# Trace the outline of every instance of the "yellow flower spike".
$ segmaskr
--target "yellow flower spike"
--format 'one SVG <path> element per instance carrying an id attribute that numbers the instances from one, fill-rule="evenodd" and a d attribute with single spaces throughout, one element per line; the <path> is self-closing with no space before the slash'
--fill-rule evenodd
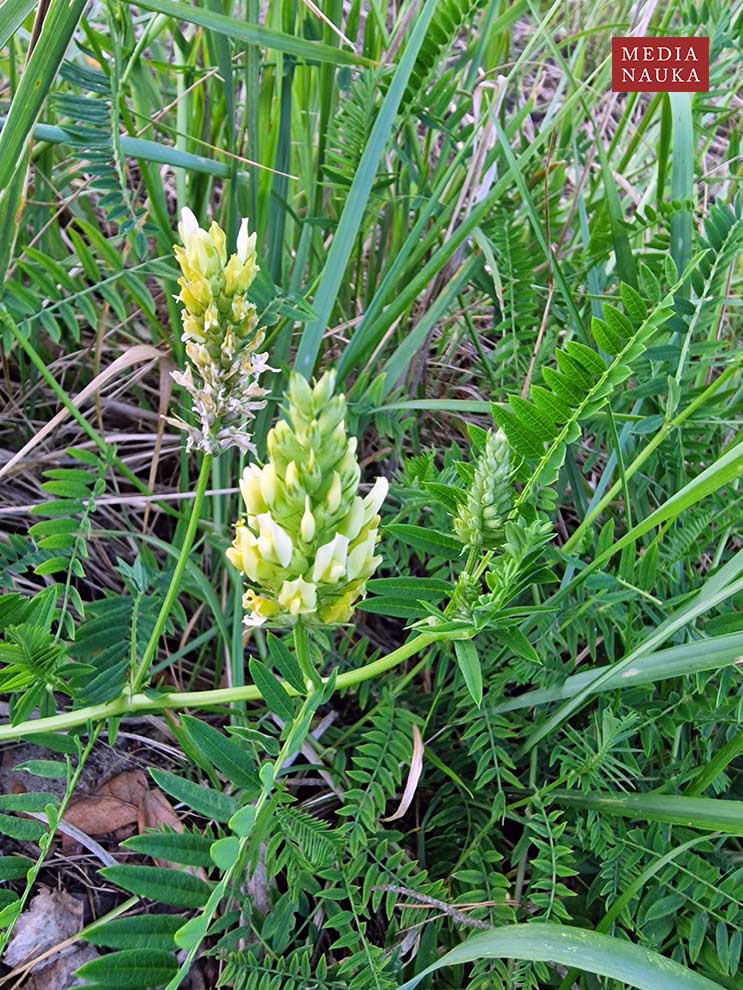
<path id="1" fill-rule="evenodd" d="M 225 231 L 213 220 L 208 231 L 202 229 L 192 211 L 184 207 L 178 228 L 183 245 L 173 248 L 181 271 L 179 300 L 184 304 L 182 338 L 186 343 L 186 353 L 194 367 L 172 373 L 173 379 L 190 393 L 194 413 L 200 421 L 200 427 L 191 426 L 174 417 L 168 421 L 188 432 L 188 449 L 195 447 L 214 455 L 232 446 L 251 452 L 255 450 L 249 427 L 256 411 L 264 407 L 266 391 L 259 383 L 260 374 L 269 369 L 267 354 L 257 353 L 265 334 L 257 328 L 258 319 L 255 307 L 246 294 L 258 271 L 255 250 L 255 235 L 248 233 L 246 219 L 241 224 L 236 253 L 227 258 Z"/>
<path id="2" fill-rule="evenodd" d="M 347 437 L 345 425 L 346 398 L 333 395 L 335 376 L 329 372 L 312 386 L 298 374 L 291 375 L 285 419 L 278 420 L 267 437 L 268 462 L 261 468 L 251 464 L 239 483 L 248 518 L 237 525 L 233 547 L 227 553 L 228 560 L 243 573 L 250 588 L 244 599 L 247 625 L 302 626 L 345 623 L 351 618 L 355 603 L 365 595 L 365 584 L 382 559 L 373 553 L 378 541 L 379 510 L 389 488 L 386 479 L 378 478 L 365 498 L 358 494 L 360 471 L 356 457 L 356 439 Z"/>

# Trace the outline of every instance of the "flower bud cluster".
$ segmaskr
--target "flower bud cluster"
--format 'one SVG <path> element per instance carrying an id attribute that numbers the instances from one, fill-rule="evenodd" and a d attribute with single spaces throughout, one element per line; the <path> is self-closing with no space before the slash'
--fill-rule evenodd
<path id="1" fill-rule="evenodd" d="M 365 584 L 382 559 L 375 555 L 380 519 L 378 511 L 388 491 L 387 479 L 379 477 L 365 498 L 358 494 L 360 471 L 356 455 L 356 439 L 347 437 L 345 425 L 346 401 L 344 395 L 334 395 L 335 375 L 331 370 L 313 386 L 295 372 L 290 380 L 286 418 L 277 422 L 267 437 L 268 461 L 262 468 L 252 463 L 244 470 L 240 486 L 247 516 L 236 525 L 234 543 L 227 553 L 229 561 L 245 575 L 249 586 L 243 600 L 247 625 L 291 626 L 299 620 L 307 624 L 340 624 L 349 620 L 356 602 L 365 594 Z"/>
<path id="2" fill-rule="evenodd" d="M 473 480 L 466 498 L 460 505 L 454 524 L 455 531 L 465 545 L 474 549 L 497 546 L 502 536 L 506 519 L 513 503 L 513 490 L 511 482 L 509 460 L 509 444 L 502 430 L 488 432 L 484 448 L 476 463 Z"/>
<path id="3" fill-rule="evenodd" d="M 264 338 L 263 330 L 257 329 L 258 320 L 255 306 L 247 299 L 247 292 L 258 271 L 255 246 L 256 234 L 248 235 L 247 220 L 243 218 L 237 240 L 237 251 L 227 258 L 225 232 L 213 221 L 208 231 L 201 228 L 192 212 L 184 207 L 179 232 L 183 245 L 174 248 L 181 271 L 179 300 L 183 303 L 183 334 L 189 363 L 184 370 L 171 373 L 174 380 L 189 392 L 201 428 L 191 427 L 179 419 L 168 420 L 189 432 L 188 449 L 197 448 L 214 455 L 234 445 L 245 451 L 255 451 L 248 425 L 256 411 L 264 406 L 266 391 L 259 383 L 260 374 L 269 369 L 266 353 L 258 352 Z"/>

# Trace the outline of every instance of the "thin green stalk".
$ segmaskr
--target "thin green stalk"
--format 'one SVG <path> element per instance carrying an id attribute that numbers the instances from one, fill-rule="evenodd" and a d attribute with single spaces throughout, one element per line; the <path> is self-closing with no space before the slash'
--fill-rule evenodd
<path id="1" fill-rule="evenodd" d="M 280 750 L 277 756 L 271 765 L 271 786 L 265 786 L 255 803 L 254 826 L 250 832 L 240 838 L 237 854 L 231 867 L 226 870 L 211 894 L 201 914 L 196 916 L 189 924 L 193 923 L 199 934 L 189 945 L 188 951 L 177 972 L 167 985 L 166 990 L 176 990 L 187 975 L 214 916 L 234 879 L 245 867 L 245 863 L 260 815 L 268 805 L 276 783 L 286 762 L 302 744 L 309 728 L 313 706 L 316 699 L 314 693 L 309 693 L 293 721 Z M 300 730 L 304 725 L 304 733 Z"/>
<path id="2" fill-rule="evenodd" d="M 52 847 L 58 828 L 69 802 L 75 793 L 80 778 L 88 758 L 103 727 L 103 723 L 99 723 L 91 733 L 86 745 L 78 750 L 78 763 L 73 769 L 68 765 L 68 775 L 64 792 L 52 813 L 47 810 L 47 830 L 38 842 L 40 854 L 26 874 L 26 885 L 19 899 L 13 921 L 0 932 L 0 955 L 2 955 L 12 935 L 15 923 L 22 912 L 33 889 L 40 872 Z"/>
<path id="3" fill-rule="evenodd" d="M 743 728 L 725 744 L 717 752 L 707 765 L 703 767 L 699 774 L 685 790 L 685 796 L 694 797 L 702 795 L 705 791 L 722 772 L 743 753 Z"/>
<path id="4" fill-rule="evenodd" d="M 627 476 L 625 469 L 621 446 L 619 439 L 613 414 L 610 405 L 608 408 L 608 415 L 609 429 L 613 444 L 620 476 L 619 480 L 622 486 L 625 509 L 626 525 L 628 530 L 632 528 L 632 521 L 631 504 Z"/>
<path id="5" fill-rule="evenodd" d="M 172 578 L 153 630 L 138 667 L 131 680 L 131 693 L 139 691 L 146 679 L 162 633 L 178 593 L 181 580 L 187 564 L 190 551 L 195 537 L 210 471 L 212 459 L 211 455 L 205 454 L 202 463 L 187 529 Z"/>
<path id="6" fill-rule="evenodd" d="M 230 704 L 234 702 L 261 700 L 262 696 L 255 685 L 193 692 L 147 693 L 132 693 L 105 703 L 89 706 L 42 719 L 34 719 L 15 725 L 7 724 L 0 726 L 0 741 L 28 737 L 41 732 L 60 731 L 114 717 L 122 717 L 141 711 L 179 710 L 189 708 L 199 709 Z M 375 678 L 436 642 L 471 637 L 471 630 L 457 629 L 422 634 L 414 637 L 396 650 L 362 667 L 340 674 L 336 679 L 336 690 L 345 689 Z M 284 689 L 291 695 L 296 696 L 298 692 L 285 682 Z"/>

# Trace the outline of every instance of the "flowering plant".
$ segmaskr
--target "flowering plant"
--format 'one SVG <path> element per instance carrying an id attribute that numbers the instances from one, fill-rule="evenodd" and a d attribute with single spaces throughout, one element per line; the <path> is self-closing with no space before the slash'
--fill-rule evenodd
<path id="1" fill-rule="evenodd" d="M 256 259 L 255 233 L 248 235 L 248 219 L 242 219 L 235 253 L 227 257 L 225 232 L 213 221 L 208 231 L 200 227 L 192 211 L 184 207 L 178 229 L 184 246 L 176 245 L 174 249 L 181 271 L 179 300 L 184 304 L 182 337 L 190 363 L 184 370 L 172 372 L 173 379 L 191 394 L 194 412 L 200 419 L 200 429 L 175 418 L 168 421 L 188 431 L 188 449 L 195 447 L 214 455 L 234 445 L 245 451 L 255 451 L 248 423 L 265 404 L 266 391 L 259 383 L 260 374 L 269 369 L 266 353 L 258 352 L 265 335 L 257 326 L 258 320 L 255 305 L 248 300 L 247 292 L 259 269 Z"/>
<path id="2" fill-rule="evenodd" d="M 382 559 L 373 553 L 379 538 L 379 509 L 388 491 L 388 481 L 380 476 L 365 498 L 358 494 L 360 471 L 356 456 L 356 439 L 347 437 L 345 425 L 346 401 L 344 395 L 334 395 L 335 375 L 331 370 L 312 387 L 300 374 L 291 374 L 286 419 L 280 420 L 267 435 L 268 461 L 263 467 L 251 463 L 244 471 L 240 485 L 247 515 L 236 524 L 234 544 L 227 552 L 228 560 L 246 576 L 249 586 L 244 597 L 248 625 L 292 626 L 300 618 L 304 624 L 336 624 L 349 621 L 355 602 L 365 594 L 365 584 Z"/>

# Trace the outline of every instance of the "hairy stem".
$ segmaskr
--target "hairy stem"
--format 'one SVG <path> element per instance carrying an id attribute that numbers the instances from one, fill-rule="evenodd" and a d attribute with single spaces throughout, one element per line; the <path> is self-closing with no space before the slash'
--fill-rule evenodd
<path id="1" fill-rule="evenodd" d="M 0 741 L 27 737 L 37 733 L 63 730 L 113 717 L 121 717 L 137 712 L 187 709 L 192 708 L 200 709 L 228 704 L 239 701 L 257 701 L 262 697 L 255 684 L 238 687 L 192 692 L 136 693 L 101 704 L 93 705 L 46 718 L 34 719 L 15 725 L 0 725 Z M 336 689 L 343 689 L 373 679 L 438 641 L 469 638 L 471 631 L 462 629 L 439 631 L 434 630 L 416 636 L 392 652 L 360 668 L 342 673 L 336 678 Z M 285 682 L 284 687 L 289 694 L 296 696 L 297 691 Z"/>

